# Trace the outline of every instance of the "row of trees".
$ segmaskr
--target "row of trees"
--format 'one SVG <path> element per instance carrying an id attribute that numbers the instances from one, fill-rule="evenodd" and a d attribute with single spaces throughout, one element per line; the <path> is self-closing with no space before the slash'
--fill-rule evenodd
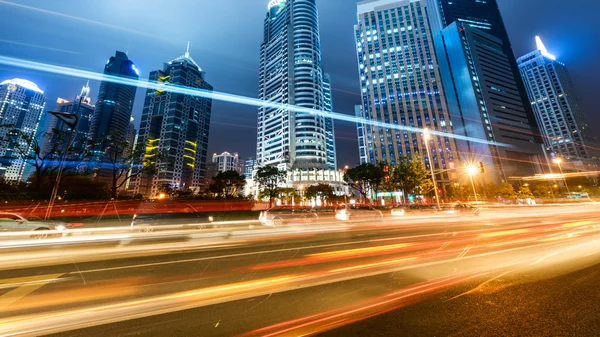
<path id="1" fill-rule="evenodd" d="M 419 195 L 430 195 L 433 191 L 433 183 L 430 175 L 425 168 L 422 161 L 417 157 L 411 158 L 401 157 L 395 165 L 390 165 L 383 163 L 376 165 L 369 163 L 364 163 L 347 170 L 344 175 L 344 181 L 361 196 L 363 200 L 371 199 L 370 193 L 374 193 L 382 191 L 402 191 L 406 194 Z"/>
<path id="2" fill-rule="evenodd" d="M 144 149 L 140 148 L 133 151 L 133 147 L 127 139 L 118 133 L 111 133 L 95 141 L 78 139 L 77 143 L 71 140 L 71 132 L 58 129 L 33 134 L 24 132 L 11 125 L 0 125 L 6 135 L 0 139 L 0 147 L 12 150 L 3 158 L 3 162 L 10 162 L 14 160 L 21 160 L 33 171 L 25 184 L 4 182 L 5 186 L 10 184 L 12 189 L 17 189 L 31 198 L 45 198 L 49 197 L 62 161 L 64 160 L 63 171 L 65 177 L 79 176 L 62 181 L 59 190 L 68 192 L 81 186 L 95 187 L 90 192 L 90 197 L 97 195 L 108 196 L 116 198 L 120 189 L 129 181 L 138 175 L 146 173 L 152 173 L 156 171 L 155 160 L 151 162 L 144 158 Z M 101 171 L 106 178 L 101 181 L 92 182 L 92 178 Z M 42 139 L 46 140 L 47 144 L 42 148 Z M 154 159 L 161 157 L 159 153 Z M 76 185 L 70 185 L 76 181 Z"/>

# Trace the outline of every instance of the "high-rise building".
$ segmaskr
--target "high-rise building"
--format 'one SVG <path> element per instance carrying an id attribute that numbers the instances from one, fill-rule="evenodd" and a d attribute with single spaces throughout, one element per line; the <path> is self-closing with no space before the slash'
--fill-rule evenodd
<path id="1" fill-rule="evenodd" d="M 134 185 L 134 192 L 149 196 L 154 196 L 162 189 L 166 188 L 170 189 L 199 191 L 204 189 L 210 121 L 213 100 L 206 98 L 160 90 L 147 89 L 140 125 L 137 147 L 144 148 L 144 161 L 149 162 L 155 162 L 157 169 L 156 174 L 151 175 L 146 173 L 137 176 Z M 190 56 L 189 47 L 183 55 L 165 64 L 162 70 L 151 71 L 148 80 L 162 82 L 166 86 L 173 85 L 212 91 L 213 87 L 205 80 L 205 73 Z"/>
<path id="2" fill-rule="evenodd" d="M 528 95 L 543 135 L 546 148 L 558 155 L 571 159 L 599 159 L 599 153 L 594 149 L 596 143 L 589 133 L 586 115 L 579 102 L 569 73 L 565 65 L 557 60 L 555 56 L 548 52 L 540 37 L 536 37 L 537 50 L 520 57 L 518 61 L 521 74 L 526 86 Z"/>
<path id="3" fill-rule="evenodd" d="M 71 146 L 75 152 L 80 153 L 86 149 L 91 118 L 94 112 L 95 106 L 91 104 L 89 81 L 82 89 L 80 94 L 72 101 L 66 100 L 58 97 L 54 110 L 60 112 L 72 114 L 76 114 L 79 118 L 75 130 L 75 134 L 71 136 L 69 127 L 61 120 L 55 116 L 50 117 L 47 128 L 47 133 L 43 153 L 49 153 L 53 147 L 59 146 L 61 151 L 67 147 L 71 137 L 73 137 L 73 141 Z M 63 138 L 62 142 L 59 137 Z"/>
<path id="4" fill-rule="evenodd" d="M 358 59 L 364 118 L 369 122 L 390 124 L 398 127 L 383 127 L 376 124 L 370 124 L 365 133 L 366 151 L 367 160 L 372 163 L 383 162 L 394 164 L 402 157 L 420 156 L 428 166 L 433 164 L 433 169 L 441 171 L 435 178 L 441 183 L 448 183 L 450 179 L 449 170 L 453 168 L 456 157 L 456 144 L 453 138 L 432 133 L 428 141 L 433 163 L 429 162 L 423 133 L 415 129 L 429 129 L 436 132 L 445 133 L 453 133 L 449 111 L 447 106 L 429 24 L 425 0 L 372 0 L 357 3 L 358 22 L 355 26 L 355 34 Z"/>
<path id="5" fill-rule="evenodd" d="M 294 105 L 318 110 L 327 111 L 327 106 L 331 107 L 331 92 L 325 85 L 326 81 L 322 66 L 317 7 L 316 0 L 272 0 L 268 5 L 268 10 L 264 23 L 264 40 L 261 46 L 260 63 L 259 98 L 269 102 Z M 297 169 L 326 169 L 335 164 L 335 155 L 330 154 L 334 150 L 333 135 L 333 124 L 328 124 L 328 118 L 321 115 L 291 111 L 283 107 L 264 106 L 259 108 L 258 117 L 257 148 L 257 166 L 272 165 L 284 170 Z"/>
<path id="6" fill-rule="evenodd" d="M 0 128 L 0 139 L 6 139 L 9 134 L 13 130 L 17 130 L 23 135 L 28 138 L 37 137 L 38 128 L 43 114 L 46 102 L 46 98 L 43 91 L 35 84 L 27 80 L 15 78 L 11 80 L 7 80 L 0 83 L 0 125 L 5 126 Z M 4 179 L 12 181 L 20 180 L 24 181 L 29 178 L 29 168 L 25 159 L 32 154 L 31 142 L 26 142 L 17 146 L 14 142 L 3 143 L 5 144 L 0 144 L 0 166 L 4 167 Z"/>
<path id="7" fill-rule="evenodd" d="M 244 160 L 244 175 L 246 178 L 247 179 L 252 179 L 253 177 L 253 172 L 255 168 L 256 164 L 256 159 L 254 158 L 248 158 Z"/>
<path id="8" fill-rule="evenodd" d="M 357 134 L 359 154 L 359 163 L 361 164 L 369 162 L 367 152 L 367 139 L 368 135 L 371 135 L 370 128 L 371 127 L 369 124 L 365 124 L 363 121 L 368 119 L 363 112 L 362 105 L 355 105 L 355 115 L 357 119 Z"/>
<path id="9" fill-rule="evenodd" d="M 335 170 L 337 167 L 336 148 L 335 141 L 334 122 L 333 118 L 325 118 L 326 145 L 327 151 L 326 150 L 327 158 L 327 168 L 330 170 Z M 325 73 L 323 79 L 324 106 L 324 110 L 328 112 L 333 112 L 332 88 L 331 83 L 331 78 L 329 74 Z"/>
<path id="10" fill-rule="evenodd" d="M 535 117 L 531 108 L 528 104 L 527 94 L 523 82 L 520 77 L 515 55 L 496 0 L 427 0 L 429 9 L 428 14 L 429 18 L 432 23 L 432 31 L 435 39 L 441 29 L 455 22 L 461 22 L 465 26 L 479 29 L 501 40 L 502 50 L 508 61 L 515 80 L 516 88 L 523 103 L 528 122 L 538 144 L 542 143 Z M 436 40 L 436 48 L 438 47 Z"/>
<path id="11" fill-rule="evenodd" d="M 511 176 L 533 175 L 542 172 L 541 161 L 543 157 L 542 148 L 536 141 L 521 99 L 511 67 L 502 45 L 502 40 L 491 35 L 482 29 L 476 28 L 459 21 L 455 21 L 441 31 L 441 38 L 436 46 L 443 55 L 440 59 L 440 67 L 455 134 L 464 136 L 463 140 L 457 140 L 460 161 L 477 165 L 483 164 L 485 173 L 477 179 L 497 183 L 508 182 Z M 474 138 L 482 142 L 466 140 Z"/>
<path id="12" fill-rule="evenodd" d="M 103 81 L 100 85 L 97 102 L 95 106 L 95 110 L 92 118 L 88 137 L 92 140 L 96 141 L 100 140 L 103 136 L 107 136 L 112 133 L 117 133 L 122 137 L 126 137 L 128 130 L 137 87 L 108 81 Z M 107 61 L 104 70 L 104 74 L 107 75 L 137 79 L 139 78 L 139 72 L 136 66 L 128 57 L 125 53 L 119 51 Z M 101 152 L 104 150 L 100 149 L 97 151 Z"/>
<path id="13" fill-rule="evenodd" d="M 217 172 L 232 171 L 236 171 L 241 174 L 242 173 L 240 163 L 242 161 L 239 157 L 238 153 L 222 152 L 224 153 L 218 154 L 214 153 L 212 157 L 212 162 L 217 164 Z"/>

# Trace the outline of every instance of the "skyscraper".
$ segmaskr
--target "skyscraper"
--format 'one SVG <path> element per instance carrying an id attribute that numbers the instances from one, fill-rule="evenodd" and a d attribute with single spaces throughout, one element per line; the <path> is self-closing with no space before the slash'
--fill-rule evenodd
<path id="1" fill-rule="evenodd" d="M 369 119 L 363 112 L 362 105 L 355 105 L 355 115 L 357 119 L 357 134 L 359 154 L 359 163 L 361 164 L 369 162 L 367 152 L 367 139 L 368 135 L 371 135 L 370 128 L 371 126 L 361 121 Z"/>
<path id="2" fill-rule="evenodd" d="M 87 142 L 91 118 L 94 112 L 95 106 L 91 104 L 90 91 L 89 82 L 82 89 L 80 93 L 72 102 L 58 97 L 54 111 L 62 112 L 72 114 L 77 114 L 79 118 L 76 128 L 72 146 L 73 149 L 79 153 L 85 149 Z M 51 116 L 48 123 L 46 140 L 44 144 L 44 153 L 48 153 L 53 146 L 59 145 L 59 135 L 55 132 L 57 130 L 65 135 L 62 145 L 60 150 L 65 149 L 68 145 L 70 138 L 69 127 L 61 120 L 55 116 Z"/>
<path id="3" fill-rule="evenodd" d="M 334 128 L 334 122 L 333 118 L 325 118 L 326 145 L 327 151 L 326 150 L 327 158 L 327 168 L 331 170 L 336 170 L 337 166 L 336 150 Z M 323 79 L 324 106 L 324 110 L 328 112 L 333 112 L 332 88 L 331 83 L 331 78 L 329 74 L 325 73 Z"/>
<path id="4" fill-rule="evenodd" d="M 156 174 L 145 173 L 137 176 L 134 185 L 134 192 L 149 196 L 155 196 L 160 189 L 166 188 L 180 190 L 190 189 L 196 191 L 204 190 L 208 142 L 212 103 L 212 99 L 174 93 L 167 91 L 147 89 L 140 125 L 137 147 L 145 149 L 144 154 L 145 161 L 154 161 L 157 168 Z M 205 73 L 190 56 L 189 47 L 183 55 L 165 64 L 162 70 L 151 71 L 148 80 L 162 83 L 166 86 L 175 85 L 206 90 L 213 90 L 212 86 L 205 81 Z"/>
<path id="5" fill-rule="evenodd" d="M 264 23 L 264 40 L 261 46 L 260 63 L 259 98 L 270 102 L 293 105 L 326 111 L 331 107 L 331 97 L 330 85 L 323 72 L 322 66 L 318 19 L 316 0 L 272 0 L 268 5 L 268 10 Z M 273 165 L 285 170 L 296 169 L 327 169 L 335 164 L 333 133 L 333 123 L 328 122 L 328 118 L 314 114 L 295 112 L 282 108 L 264 106 L 259 108 L 258 117 L 257 148 L 257 166 Z"/>
<path id="6" fill-rule="evenodd" d="M 212 158 L 212 162 L 217 164 L 217 172 L 229 171 L 233 170 L 239 172 L 237 173 L 242 173 L 242 167 L 240 164 L 241 160 L 239 157 L 238 153 L 224 152 L 220 154 L 213 154 Z"/>
<path id="7" fill-rule="evenodd" d="M 100 85 L 97 101 L 90 125 L 89 138 L 95 141 L 100 140 L 103 136 L 107 136 L 112 133 L 116 133 L 125 138 L 129 128 L 129 124 L 132 113 L 132 109 L 135 99 L 136 87 L 107 81 L 103 81 Z M 139 71 L 133 62 L 128 57 L 125 53 L 118 51 L 107 62 L 104 69 L 104 74 L 135 79 L 139 79 Z"/>
<path id="8" fill-rule="evenodd" d="M 35 84 L 27 80 L 15 78 L 15 79 L 3 81 L 0 85 L 0 125 L 5 126 L 0 128 L 0 141 L 10 136 L 12 130 L 17 130 L 24 136 L 28 138 L 35 137 L 43 114 L 46 102 L 46 98 L 43 91 Z M 0 166 L 5 167 L 4 174 L 4 179 L 12 181 L 22 180 L 24 181 L 28 179 L 28 165 L 24 159 L 32 153 L 31 142 L 25 142 L 18 141 L 14 142 L 4 142 L 0 143 Z M 23 137 L 16 138 L 22 140 Z"/>
<path id="9" fill-rule="evenodd" d="M 432 23 L 432 31 L 435 39 L 441 29 L 455 22 L 461 22 L 465 26 L 479 29 L 501 40 L 502 49 L 508 61 L 515 80 L 516 88 L 518 92 L 525 110 L 530 127 L 535 135 L 536 142 L 540 144 L 542 143 L 535 117 L 531 108 L 528 104 L 527 93 L 520 77 L 515 55 L 496 0 L 427 0 L 429 9 L 428 14 Z"/>
<path id="10" fill-rule="evenodd" d="M 543 135 L 545 146 L 551 151 L 563 157 L 571 159 L 599 159 L 598 151 L 592 148 L 596 144 L 589 133 L 587 119 L 577 98 L 571 78 L 565 65 L 557 60 L 555 56 L 549 53 L 540 38 L 536 36 L 537 50 L 520 57 L 518 61 L 521 74 L 526 86 L 528 95 Z"/>
<path id="11" fill-rule="evenodd" d="M 254 158 L 248 158 L 244 160 L 244 175 L 246 178 L 247 179 L 252 179 L 252 175 L 255 167 L 256 165 L 256 159 Z"/>
<path id="12" fill-rule="evenodd" d="M 369 124 L 366 129 L 366 158 L 370 163 L 385 162 L 395 164 L 400 157 L 412 157 L 418 154 L 428 165 L 433 164 L 433 170 L 446 170 L 435 177 L 440 183 L 447 183 L 450 179 L 448 170 L 454 167 L 456 152 L 456 145 L 454 139 L 444 136 L 432 135 L 428 141 L 433 163 L 429 163 L 423 133 L 410 130 L 412 128 L 426 128 L 440 132 L 449 133 L 453 132 L 434 49 L 425 0 L 371 0 L 357 3 L 358 22 L 355 26 L 355 32 L 363 106 L 361 113 L 367 121 L 391 124 L 398 127 L 383 127 Z"/>
<path id="13" fill-rule="evenodd" d="M 478 28 L 456 21 L 441 31 L 441 38 L 436 46 L 443 55 L 440 59 L 440 67 L 455 133 L 470 139 L 475 138 L 486 142 L 476 142 L 465 140 L 457 140 L 460 161 L 478 165 L 483 163 L 485 174 L 477 180 L 484 179 L 495 183 L 508 182 L 511 176 L 533 175 L 541 172 L 542 147 L 536 141 L 525 111 L 508 58 L 504 52 L 501 39 L 495 37 Z"/>

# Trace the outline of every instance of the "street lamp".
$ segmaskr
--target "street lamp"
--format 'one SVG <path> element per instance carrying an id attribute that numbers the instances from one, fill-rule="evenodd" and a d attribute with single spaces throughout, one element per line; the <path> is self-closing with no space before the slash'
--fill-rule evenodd
<path id="1" fill-rule="evenodd" d="M 562 159 L 560 158 L 555 158 L 554 157 L 553 162 L 558 165 L 559 171 L 564 181 L 565 186 L 567 190 L 569 198 L 571 196 L 566 179 L 566 178 L 563 173 L 561 165 L 562 161 Z"/>
<path id="2" fill-rule="evenodd" d="M 429 148 L 429 142 L 430 136 L 429 131 L 426 127 L 423 132 L 423 136 L 425 141 L 425 145 L 429 163 L 431 173 L 433 182 L 436 200 L 438 209 L 440 209 L 440 203 L 436 179 L 433 168 L 433 164 L 430 153 Z"/>
<path id="3" fill-rule="evenodd" d="M 479 202 L 478 201 L 477 195 L 474 183 L 473 176 L 474 175 L 476 174 L 478 170 L 476 166 L 472 164 L 471 164 L 466 167 L 466 168 L 470 178 L 470 181 L 472 186 L 475 199 L 475 202 Z"/>
<path id="4" fill-rule="evenodd" d="M 64 169 L 65 161 L 67 158 L 69 149 L 70 149 L 76 138 L 76 127 L 79 120 L 79 113 L 83 97 L 82 94 L 79 99 L 77 108 L 75 113 L 58 112 L 54 111 L 47 111 L 56 117 L 60 120 L 66 125 L 70 128 L 70 133 L 66 148 L 60 160 L 59 166 L 55 182 L 53 188 L 48 206 L 46 210 L 45 219 L 48 220 L 51 216 L 52 209 L 56 198 L 57 198 L 58 191 L 61 179 Z"/>

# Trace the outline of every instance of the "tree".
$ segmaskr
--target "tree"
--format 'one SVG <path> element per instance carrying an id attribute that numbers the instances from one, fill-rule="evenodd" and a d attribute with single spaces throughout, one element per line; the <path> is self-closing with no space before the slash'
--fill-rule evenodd
<path id="1" fill-rule="evenodd" d="M 364 163 L 355 167 L 348 169 L 344 175 L 343 179 L 349 186 L 357 191 L 361 196 L 363 200 L 369 199 L 367 194 L 371 191 L 376 191 L 381 184 L 384 178 L 384 174 L 383 170 L 380 166 L 369 163 Z"/>
<path id="2" fill-rule="evenodd" d="M 213 193 L 217 194 L 225 198 L 228 198 L 241 195 L 246 184 L 245 177 L 238 172 L 233 170 L 219 172 L 212 178 L 212 182 L 209 187 L 209 191 Z"/>
<path id="3" fill-rule="evenodd" d="M 264 197 L 269 199 L 269 207 L 272 207 L 272 201 L 279 195 L 278 186 L 281 183 L 285 181 L 286 174 L 285 171 L 281 171 L 277 168 L 272 166 L 266 166 L 258 168 L 256 175 L 256 180 L 260 188 L 260 195 L 264 196 Z"/>
<path id="4" fill-rule="evenodd" d="M 401 190 L 406 194 L 418 195 L 417 194 L 427 195 L 433 192 L 433 184 L 430 173 L 425 168 L 422 161 L 419 157 L 407 158 L 409 157 L 400 157 L 396 165 L 391 166 L 391 182 L 396 189 Z"/>
<path id="5" fill-rule="evenodd" d="M 143 147 L 139 147 L 132 151 L 132 145 L 124 136 L 117 132 L 112 132 L 108 135 L 100 138 L 99 141 L 90 145 L 90 147 L 96 150 L 92 152 L 97 157 L 94 163 L 96 174 L 106 175 L 110 182 L 109 186 L 111 193 L 111 198 L 116 199 L 119 189 L 131 179 L 145 173 L 152 174 L 156 173 L 156 164 L 163 156 L 159 153 L 155 153 L 148 155 Z"/>
<path id="6" fill-rule="evenodd" d="M 36 134 L 24 132 L 19 129 L 13 129 L 11 125 L 2 125 L 0 128 L 8 128 L 5 138 L 0 139 L 0 146 L 11 149 L 12 155 L 12 159 L 22 160 L 33 168 L 33 173 L 31 177 L 28 177 L 32 184 L 35 194 L 40 195 L 48 194 L 52 187 L 53 182 L 49 177 L 55 177 L 60 165 L 63 156 L 66 156 L 66 161 L 62 171 L 65 172 L 72 170 L 78 167 L 85 158 L 89 156 L 89 152 L 81 149 L 76 149 L 72 144 L 70 148 L 66 148 L 70 142 L 71 133 L 64 130 L 55 129 L 51 132 L 41 132 Z M 45 149 L 41 147 L 41 140 L 45 138 L 49 143 L 46 145 Z"/>
<path id="7" fill-rule="evenodd" d="M 497 185 L 493 191 L 494 196 L 498 196 L 504 199 L 512 199 L 516 197 L 517 195 L 512 184 L 506 183 L 499 183 L 501 184 Z"/>
<path id="8" fill-rule="evenodd" d="M 520 199 L 534 198 L 534 194 L 531 191 L 528 186 L 522 186 L 519 190 L 517 194 Z"/>
<path id="9" fill-rule="evenodd" d="M 312 199 L 318 197 L 325 202 L 326 202 L 334 196 L 334 191 L 331 186 L 327 184 L 320 183 L 318 184 L 309 186 L 306 190 L 304 194 L 308 199 Z"/>
<path id="10" fill-rule="evenodd" d="M 291 202 L 293 198 L 299 200 L 300 196 L 298 194 L 296 189 L 294 188 L 279 188 L 278 191 L 278 197 L 284 201 L 286 203 Z"/>

